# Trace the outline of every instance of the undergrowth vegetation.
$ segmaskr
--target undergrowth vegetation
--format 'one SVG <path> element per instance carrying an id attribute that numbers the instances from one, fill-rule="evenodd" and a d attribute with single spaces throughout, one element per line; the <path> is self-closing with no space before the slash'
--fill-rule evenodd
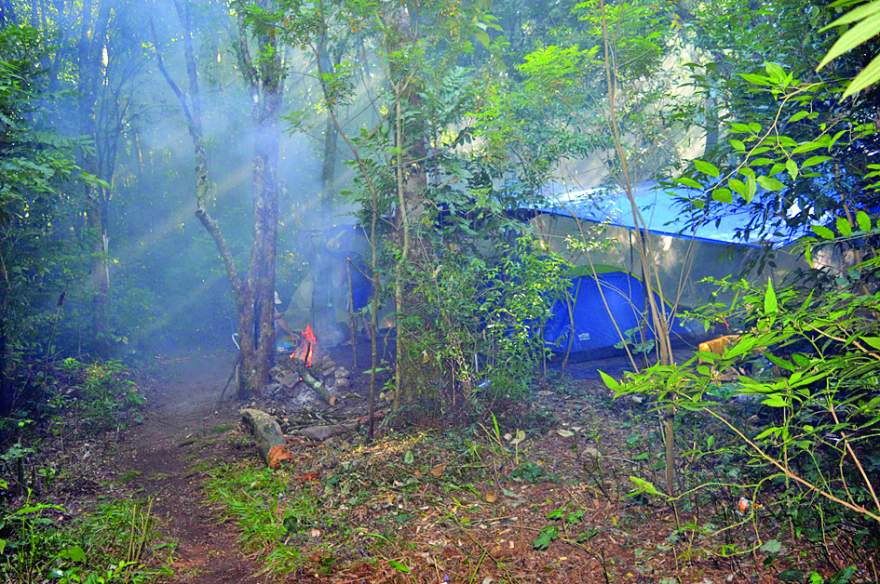
<path id="1" fill-rule="evenodd" d="M 0 518 L 0 548 L 3 552 L 0 574 L 4 581 L 26 584 L 55 581 L 65 584 L 105 584 L 142 583 L 170 574 L 167 564 L 175 547 L 159 538 L 151 500 L 116 500 L 100 502 L 94 510 L 70 520 L 65 509 L 58 505 L 37 502 L 29 495 L 18 508 L 4 511 Z"/>
<path id="2" fill-rule="evenodd" d="M 0 575 L 7 582 L 35 583 L 49 581 L 91 584 L 145 582 L 169 571 L 164 567 L 174 546 L 160 542 L 151 500 L 109 499 L 98 501 L 92 511 L 72 514 L 63 506 L 52 502 L 68 482 L 77 483 L 76 461 L 70 462 L 88 441 L 112 438 L 131 424 L 138 422 L 144 401 L 127 367 L 116 361 L 96 362 L 86 365 L 73 358 L 57 363 L 43 364 L 39 371 L 40 395 L 32 394 L 17 403 L 19 407 L 10 417 L 2 418 L 3 434 L 0 491 L 0 548 L 3 552 Z"/>

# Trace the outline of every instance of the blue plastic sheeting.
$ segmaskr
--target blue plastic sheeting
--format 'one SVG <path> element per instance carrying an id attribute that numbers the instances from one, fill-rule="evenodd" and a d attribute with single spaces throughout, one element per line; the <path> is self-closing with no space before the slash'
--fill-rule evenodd
<path id="1" fill-rule="evenodd" d="M 544 325 L 544 343 L 554 351 L 563 352 L 567 350 L 570 335 L 573 333 L 572 353 L 613 349 L 621 339 L 609 314 L 613 314 L 617 325 L 623 334 L 630 330 L 636 331 L 631 338 L 636 341 L 653 339 L 654 335 L 647 317 L 647 296 L 643 284 L 636 278 L 624 272 L 609 272 L 598 275 L 605 301 L 600 294 L 596 280 L 591 276 L 574 277 L 569 292 L 575 300 L 570 318 L 567 303 L 559 299 L 552 308 L 552 315 Z M 676 319 L 671 332 L 688 337 L 688 332 L 683 323 Z M 645 330 L 645 336 L 638 334 L 637 329 Z M 571 325 L 572 319 L 574 323 L 573 331 Z"/>
<path id="2" fill-rule="evenodd" d="M 359 258 L 354 258 L 352 262 L 351 278 L 352 290 L 353 310 L 356 312 L 361 310 L 369 304 L 372 293 L 372 286 L 369 276 L 368 278 L 369 269 L 365 262 Z"/>
<path id="3" fill-rule="evenodd" d="M 719 221 L 693 228 L 688 226 L 689 215 L 677 198 L 692 196 L 694 191 L 660 187 L 653 182 L 637 185 L 634 194 L 643 218 L 651 232 L 706 241 L 758 247 L 759 242 L 745 242 L 737 237 L 737 232 L 746 228 L 750 218 L 746 212 L 733 206 Z M 563 216 L 576 217 L 585 221 L 608 224 L 632 229 L 635 225 L 629 201 L 624 191 L 601 188 L 581 190 L 566 190 L 560 185 L 549 185 L 543 192 L 551 204 L 536 210 Z M 790 234 L 786 236 L 764 236 L 763 242 L 778 247 L 794 241 L 803 234 Z M 784 233 L 788 231 L 788 227 L 778 230 Z M 794 208 L 789 212 L 796 212 L 800 210 Z"/>

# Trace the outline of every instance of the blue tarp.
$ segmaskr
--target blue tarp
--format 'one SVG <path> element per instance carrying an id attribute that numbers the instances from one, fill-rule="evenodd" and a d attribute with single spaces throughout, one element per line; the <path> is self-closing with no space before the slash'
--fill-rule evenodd
<path id="1" fill-rule="evenodd" d="M 760 242 L 745 242 L 736 236 L 747 227 L 750 218 L 747 210 L 733 206 L 716 222 L 694 228 L 688 226 L 690 215 L 679 200 L 693 195 L 692 191 L 659 186 L 655 183 L 644 183 L 636 186 L 634 194 L 643 218 L 651 232 L 720 243 L 754 246 L 758 246 Z M 585 221 L 608 224 L 633 229 L 635 224 L 628 198 L 623 191 L 603 188 L 571 190 L 555 184 L 545 188 L 544 193 L 549 203 L 536 209 L 543 212 L 578 218 Z M 767 233 L 763 234 L 763 241 L 777 247 L 789 243 L 806 234 L 791 233 L 787 227 L 783 227 L 781 218 L 776 220 L 780 223 L 778 231 L 787 235 L 772 234 L 778 230 L 766 229 Z M 805 212 L 794 206 L 788 212 Z"/>
<path id="2" fill-rule="evenodd" d="M 571 349 L 573 353 L 613 349 L 621 340 L 609 314 L 609 309 L 621 332 L 643 330 L 644 336 L 635 331 L 632 339 L 638 341 L 654 339 L 647 310 L 647 296 L 642 282 L 633 276 L 623 272 L 606 272 L 598 275 L 605 298 L 604 303 L 593 275 L 573 277 L 569 292 L 574 300 L 572 319 L 569 315 L 567 303 L 559 299 L 552 308 L 552 315 L 544 325 L 544 339 L 548 347 L 560 353 L 567 350 L 570 334 L 574 336 Z M 672 332 L 679 335 L 688 336 L 688 331 L 680 320 L 676 318 Z M 573 319 L 574 330 L 570 327 Z"/>

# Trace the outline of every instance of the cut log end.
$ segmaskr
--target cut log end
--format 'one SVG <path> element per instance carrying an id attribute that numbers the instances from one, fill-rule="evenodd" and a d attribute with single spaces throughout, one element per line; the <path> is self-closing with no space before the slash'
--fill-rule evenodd
<path id="1" fill-rule="evenodd" d="M 267 465 L 272 469 L 278 469 L 282 463 L 292 463 L 294 459 L 293 455 L 287 447 L 286 445 L 276 445 L 271 447 L 267 455 Z"/>

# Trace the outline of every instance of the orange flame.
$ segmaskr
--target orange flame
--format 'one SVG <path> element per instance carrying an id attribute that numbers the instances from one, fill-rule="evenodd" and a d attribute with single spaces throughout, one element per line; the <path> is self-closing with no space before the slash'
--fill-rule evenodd
<path id="1" fill-rule="evenodd" d="M 314 350 L 317 344 L 317 339 L 310 324 L 307 324 L 301 335 L 301 339 L 299 347 L 290 355 L 290 360 L 298 360 L 303 362 L 307 368 L 311 368 L 313 362 Z"/>

